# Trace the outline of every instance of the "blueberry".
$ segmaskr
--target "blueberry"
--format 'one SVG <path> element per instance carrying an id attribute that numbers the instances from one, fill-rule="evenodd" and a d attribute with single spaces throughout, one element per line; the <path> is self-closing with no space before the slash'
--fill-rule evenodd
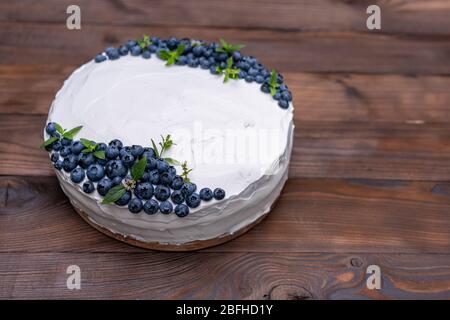
<path id="1" fill-rule="evenodd" d="M 151 53 L 156 53 L 157 49 L 157 46 L 153 45 L 150 45 L 147 47 L 148 49 Z"/>
<path id="2" fill-rule="evenodd" d="M 241 79 L 246 79 L 244 78 L 248 75 L 247 74 L 245 71 L 241 70 L 240 72 L 239 70 L 238 77 Z"/>
<path id="3" fill-rule="evenodd" d="M 179 217 L 184 217 L 188 215 L 189 213 L 189 207 L 187 205 L 183 204 L 178 204 L 175 208 L 175 214 Z"/>
<path id="4" fill-rule="evenodd" d="M 104 143 L 98 143 L 96 149 L 96 151 L 106 151 L 106 150 L 108 146 Z"/>
<path id="5" fill-rule="evenodd" d="M 148 59 L 151 58 L 151 54 L 150 51 L 147 50 L 143 52 L 142 56 L 144 59 Z"/>
<path id="6" fill-rule="evenodd" d="M 285 84 L 281 84 L 279 87 L 280 91 L 287 91 L 288 89 L 288 88 Z"/>
<path id="7" fill-rule="evenodd" d="M 187 61 L 187 65 L 190 67 L 195 68 L 199 66 L 199 62 L 198 59 L 194 58 L 192 59 L 188 59 Z"/>
<path id="8" fill-rule="evenodd" d="M 282 91 L 281 94 L 281 98 L 284 100 L 288 101 L 288 102 L 292 100 L 292 97 L 290 92 L 288 91 Z"/>
<path id="9" fill-rule="evenodd" d="M 128 207 L 129 211 L 136 214 L 137 213 L 138 213 L 142 210 L 143 206 L 143 204 L 141 200 L 137 198 L 132 198 L 128 205 Z"/>
<path id="10" fill-rule="evenodd" d="M 92 164 L 88 167 L 87 171 L 87 175 L 88 179 L 95 182 L 98 181 L 103 178 L 105 174 L 103 166 L 102 166 L 99 164 Z"/>
<path id="11" fill-rule="evenodd" d="M 112 181 L 114 186 L 118 185 L 122 183 L 123 177 L 117 176 L 113 178 Z"/>
<path id="12" fill-rule="evenodd" d="M 198 57 L 202 55 L 204 51 L 204 47 L 200 45 L 193 47 L 192 51 L 193 55 Z"/>
<path id="13" fill-rule="evenodd" d="M 47 134 L 51 135 L 57 131 L 56 128 L 55 124 L 56 123 L 50 122 L 46 125 L 45 129 L 46 133 L 49 133 Z"/>
<path id="14" fill-rule="evenodd" d="M 80 156 L 79 160 L 79 164 L 83 169 L 87 169 L 90 165 L 95 163 L 95 158 L 93 154 L 91 153 L 82 153 Z"/>
<path id="15" fill-rule="evenodd" d="M 113 139 L 115 140 L 110 141 L 109 146 L 111 146 L 115 147 L 119 149 L 123 147 L 123 143 L 119 140 L 117 139 Z"/>
<path id="16" fill-rule="evenodd" d="M 123 196 L 116 201 L 115 200 L 115 204 L 120 205 L 118 206 L 123 206 L 127 205 L 130 201 L 132 196 L 130 191 L 127 191 L 122 195 Z"/>
<path id="17" fill-rule="evenodd" d="M 130 49 L 135 46 L 136 46 L 137 42 L 133 40 L 128 40 L 126 44 L 124 45 Z"/>
<path id="18" fill-rule="evenodd" d="M 172 37 L 167 40 L 167 45 L 170 50 L 173 50 L 178 46 L 179 42 L 175 37 Z"/>
<path id="19" fill-rule="evenodd" d="M 136 158 L 140 157 L 144 152 L 144 148 L 142 146 L 138 145 L 133 145 L 131 148 L 131 154 Z"/>
<path id="20" fill-rule="evenodd" d="M 107 48 L 109 49 L 106 53 L 109 59 L 111 60 L 115 60 L 120 58 L 120 55 L 118 50 L 114 48 Z"/>
<path id="21" fill-rule="evenodd" d="M 82 187 L 84 192 L 89 194 L 93 192 L 95 189 L 95 187 L 92 181 L 87 181 L 85 182 L 84 182 Z"/>
<path id="22" fill-rule="evenodd" d="M 202 188 L 200 191 L 199 196 L 200 194 L 200 199 L 204 201 L 210 201 L 213 197 L 213 191 L 209 188 Z"/>
<path id="23" fill-rule="evenodd" d="M 155 44 L 159 44 L 160 40 L 160 38 L 155 36 L 151 36 L 153 37 L 150 37 L 150 41 Z"/>
<path id="24" fill-rule="evenodd" d="M 159 159 L 158 159 L 156 163 L 158 172 L 163 173 L 161 172 L 165 172 L 169 169 L 169 165 L 165 160 Z"/>
<path id="25" fill-rule="evenodd" d="M 224 190 L 220 188 L 216 188 L 213 193 L 214 198 L 217 200 L 222 200 L 225 196 L 225 192 Z"/>
<path id="26" fill-rule="evenodd" d="M 171 184 L 173 177 L 169 172 L 164 172 L 160 174 L 160 183 L 167 186 Z"/>
<path id="27" fill-rule="evenodd" d="M 259 71 L 256 69 L 252 67 L 252 69 L 251 67 L 248 71 L 248 75 L 250 75 L 254 77 L 254 76 L 258 75 Z"/>
<path id="28" fill-rule="evenodd" d="M 162 201 L 159 206 L 161 213 L 165 214 L 169 214 L 173 211 L 173 207 L 171 203 L 168 201 Z"/>
<path id="29" fill-rule="evenodd" d="M 281 107 L 283 109 L 287 109 L 289 106 L 289 102 L 285 100 L 281 100 L 281 98 L 278 102 L 279 107 Z"/>
<path id="30" fill-rule="evenodd" d="M 215 58 L 219 61 L 223 61 L 227 60 L 228 56 L 228 54 L 226 53 L 221 53 Z"/>
<path id="31" fill-rule="evenodd" d="M 270 88 L 268 84 L 264 83 L 261 87 L 261 91 L 265 93 L 270 93 Z"/>
<path id="32" fill-rule="evenodd" d="M 172 180 L 171 185 L 170 185 L 173 190 L 180 190 L 184 183 L 184 181 L 182 177 L 181 176 L 175 175 Z"/>
<path id="33" fill-rule="evenodd" d="M 59 159 L 59 154 L 58 152 L 54 152 L 50 155 L 52 156 L 50 157 L 52 162 L 54 163 L 58 161 Z"/>
<path id="34" fill-rule="evenodd" d="M 131 51 L 131 55 L 134 56 L 138 56 L 140 55 L 142 51 L 140 47 L 141 46 L 136 45 L 132 47 L 130 51 Z"/>
<path id="35" fill-rule="evenodd" d="M 126 167 L 130 167 L 134 164 L 135 160 L 135 157 L 131 154 L 126 154 L 121 157 L 121 160 Z"/>
<path id="36" fill-rule="evenodd" d="M 154 190 L 154 189 L 151 183 L 146 182 L 142 182 L 137 184 L 135 189 L 134 192 L 137 197 L 141 199 L 149 199 L 153 196 Z"/>
<path id="37" fill-rule="evenodd" d="M 238 51 L 234 51 L 232 55 L 234 61 L 238 61 L 241 60 L 242 56 L 240 52 Z"/>
<path id="38" fill-rule="evenodd" d="M 128 54 L 129 50 L 127 46 L 121 45 L 118 50 L 119 54 L 122 56 L 124 56 Z"/>
<path id="39" fill-rule="evenodd" d="M 65 138 L 64 137 L 61 141 L 62 146 L 70 146 L 72 142 L 72 140 Z"/>
<path id="40" fill-rule="evenodd" d="M 281 98 L 281 94 L 278 90 L 274 95 L 273 98 L 276 100 L 280 100 Z"/>
<path id="41" fill-rule="evenodd" d="M 180 204 L 184 202 L 185 198 L 183 194 L 180 190 L 176 190 L 172 192 L 171 197 L 172 202 L 176 204 Z"/>
<path id="42" fill-rule="evenodd" d="M 95 56 L 95 62 L 98 63 L 105 61 L 107 59 L 105 55 L 101 54 L 99 54 Z"/>
<path id="43" fill-rule="evenodd" d="M 256 75 L 255 77 L 255 81 L 260 84 L 264 83 L 264 77 L 260 75 Z"/>
<path id="44" fill-rule="evenodd" d="M 139 182 L 149 182 L 149 180 L 150 176 L 148 172 L 144 171 L 144 172 L 139 180 Z"/>
<path id="45" fill-rule="evenodd" d="M 78 167 L 76 168 L 70 173 L 70 177 L 72 181 L 72 182 L 76 183 L 80 183 L 85 177 L 85 173 L 83 169 Z"/>
<path id="46" fill-rule="evenodd" d="M 254 80 L 253 76 L 249 75 L 248 74 L 245 78 L 245 81 L 250 83 L 254 81 Z"/>
<path id="47" fill-rule="evenodd" d="M 210 62 L 207 60 L 202 60 L 200 63 L 200 67 L 203 69 L 209 69 L 210 67 Z"/>
<path id="48" fill-rule="evenodd" d="M 201 200 L 199 194 L 195 193 L 192 193 L 186 197 L 186 204 L 191 208 L 195 208 L 199 206 Z"/>
<path id="49" fill-rule="evenodd" d="M 213 74 L 217 75 L 219 72 L 217 71 L 217 67 L 218 66 L 214 65 L 210 67 L 210 73 Z"/>
<path id="50" fill-rule="evenodd" d="M 61 170 L 63 167 L 63 160 L 58 160 L 58 161 L 54 163 L 54 168 L 58 170 Z"/>
<path id="51" fill-rule="evenodd" d="M 51 149 L 53 149 L 55 151 L 59 151 L 62 147 L 62 145 L 60 141 L 59 140 L 55 141 L 52 145 L 51 143 Z"/>
<path id="52" fill-rule="evenodd" d="M 167 171 L 172 177 L 173 178 L 176 174 L 177 173 L 175 167 L 173 166 L 169 166 L 168 170 Z"/>
<path id="53" fill-rule="evenodd" d="M 204 49 L 203 56 L 207 58 L 211 57 L 212 53 L 212 50 L 208 49 Z"/>
<path id="54" fill-rule="evenodd" d="M 63 167 L 64 171 L 69 172 L 70 172 L 77 167 L 78 161 L 78 157 L 75 155 L 71 154 L 64 158 L 63 161 Z"/>
<path id="55" fill-rule="evenodd" d="M 79 141 L 73 141 L 71 145 L 71 151 L 72 153 L 77 155 L 80 154 L 83 149 L 85 149 L 84 145 Z"/>
<path id="56" fill-rule="evenodd" d="M 108 192 L 113 186 L 113 181 L 107 178 L 102 178 L 97 184 L 97 190 L 100 195 L 105 196 Z"/>
<path id="57" fill-rule="evenodd" d="M 147 200 L 144 204 L 143 208 L 145 213 L 150 214 L 150 215 L 153 214 L 157 213 L 159 209 L 159 205 L 157 201 L 153 199 Z"/>
<path id="58" fill-rule="evenodd" d="M 129 146 L 124 146 L 126 147 L 122 147 L 120 150 L 120 154 L 119 152 L 120 157 L 122 157 L 127 154 L 131 155 L 131 147 Z"/>
<path id="59" fill-rule="evenodd" d="M 105 154 L 106 158 L 111 159 L 115 159 L 119 156 L 119 152 L 120 152 L 118 147 L 112 146 L 108 146 L 105 152 Z"/>
<path id="60" fill-rule="evenodd" d="M 170 196 L 170 189 L 167 187 L 162 185 L 158 185 L 160 186 L 157 186 L 154 192 L 155 198 L 161 201 L 163 201 L 167 200 Z"/>
<path id="61" fill-rule="evenodd" d="M 107 176 L 112 179 L 116 177 L 125 177 L 127 173 L 128 170 L 120 160 L 109 160 L 105 167 L 105 171 Z"/>
<path id="62" fill-rule="evenodd" d="M 146 147 L 145 149 L 144 147 L 144 151 L 143 155 L 145 155 L 147 159 L 151 158 L 155 158 L 156 155 L 154 149 Z"/>
<path id="63" fill-rule="evenodd" d="M 153 170 L 149 172 L 149 182 L 155 185 L 158 184 L 159 184 L 160 179 L 160 175 L 158 171 L 157 170 Z"/>
<path id="64" fill-rule="evenodd" d="M 187 64 L 188 58 L 185 56 L 183 55 L 179 57 L 175 63 L 177 65 L 178 65 L 182 66 Z"/>
<path id="65" fill-rule="evenodd" d="M 181 190 L 185 196 L 189 195 L 195 192 L 197 187 L 194 183 L 186 182 L 186 184 L 185 182 L 181 188 Z"/>

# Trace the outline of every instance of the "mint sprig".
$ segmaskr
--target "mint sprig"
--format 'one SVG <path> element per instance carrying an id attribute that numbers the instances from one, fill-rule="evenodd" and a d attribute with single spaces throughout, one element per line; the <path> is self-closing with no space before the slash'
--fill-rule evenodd
<path id="1" fill-rule="evenodd" d="M 223 82 L 225 83 L 228 82 L 229 79 L 237 80 L 238 79 L 238 75 L 240 71 L 240 69 L 238 68 L 234 68 L 232 67 L 233 61 L 232 57 L 229 57 L 227 60 L 227 64 L 225 68 L 217 67 L 216 68 L 216 72 L 219 74 L 224 74 L 224 78 Z"/>
<path id="2" fill-rule="evenodd" d="M 270 93 L 273 97 L 276 94 L 277 90 L 280 85 L 277 81 L 278 75 L 275 70 L 272 70 L 271 73 L 269 81 L 269 85 Z"/>
<path id="3" fill-rule="evenodd" d="M 161 59 L 166 61 L 166 66 L 168 66 L 172 65 L 177 61 L 184 51 L 185 47 L 185 45 L 184 44 L 180 44 L 175 51 L 161 50 L 158 55 Z"/>
<path id="4" fill-rule="evenodd" d="M 226 53 L 230 55 L 234 53 L 232 52 L 239 51 L 246 46 L 242 44 L 233 45 L 228 43 L 222 38 L 219 40 L 222 47 L 216 48 L 216 52 Z"/>
<path id="5" fill-rule="evenodd" d="M 182 177 L 185 182 L 190 182 L 190 178 L 189 180 L 188 175 L 193 169 L 188 168 L 187 162 L 185 160 L 181 165 L 183 172 L 180 176 Z"/>
<path id="6" fill-rule="evenodd" d="M 103 199 L 102 202 L 102 204 L 109 204 L 114 202 L 120 199 L 126 192 L 127 191 L 124 185 L 120 184 L 119 184 L 110 189 Z"/>
<path id="7" fill-rule="evenodd" d="M 93 155 L 97 158 L 101 159 L 105 159 L 105 151 L 101 150 L 97 150 L 97 149 L 99 145 L 98 143 L 95 143 L 87 139 L 81 138 L 80 137 L 80 142 L 82 143 L 85 148 L 81 152 L 86 154 L 89 153 L 93 153 Z"/>
<path id="8" fill-rule="evenodd" d="M 62 138 L 65 138 L 72 141 L 76 134 L 80 133 L 78 132 L 82 129 L 82 125 L 71 129 L 70 130 L 64 129 L 58 123 L 54 122 L 54 125 L 56 129 L 57 133 L 59 133 Z M 44 148 L 48 146 L 58 140 L 60 140 L 56 137 L 50 137 L 50 138 L 46 140 L 42 143 L 40 147 Z"/>
<path id="9" fill-rule="evenodd" d="M 141 49 L 144 49 L 150 45 L 152 45 L 152 43 L 148 35 L 144 34 L 142 38 L 137 40 L 136 41 L 138 45 Z"/>
<path id="10" fill-rule="evenodd" d="M 170 134 L 165 137 L 161 135 L 161 137 L 162 141 L 158 143 L 159 147 L 156 144 L 152 138 L 151 141 L 154 151 L 157 158 L 161 158 L 171 165 L 178 166 L 182 165 L 181 164 L 178 160 L 168 157 L 163 157 L 163 153 L 172 147 L 172 145 L 176 145 L 172 140 Z"/>
<path id="11" fill-rule="evenodd" d="M 110 189 L 107 193 L 103 199 L 101 203 L 104 204 L 109 204 L 115 202 L 121 198 L 125 194 L 127 190 L 130 190 L 135 188 L 138 180 L 142 177 L 145 171 L 145 168 L 147 164 L 147 159 L 144 155 L 139 161 L 135 163 L 130 170 L 131 178 L 132 179 L 126 180 L 121 184 L 120 184 Z"/>

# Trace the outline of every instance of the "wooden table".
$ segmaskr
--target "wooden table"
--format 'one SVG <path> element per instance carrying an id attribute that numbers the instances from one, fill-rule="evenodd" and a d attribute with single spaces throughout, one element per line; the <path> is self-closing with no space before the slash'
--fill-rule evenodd
<path id="1" fill-rule="evenodd" d="M 0 298 L 143 298 L 148 299 L 209 298 L 257 299 L 376 298 L 450 298 L 450 1 L 382 1 L 382 31 L 366 30 L 366 6 L 378 1 L 285 0 L 281 1 L 213 0 L 193 1 L 47 0 L 41 1 L 2 1 L 0 7 Z M 166 37 L 172 35 L 214 40 L 223 37 L 233 43 L 246 43 L 245 53 L 258 56 L 262 62 L 284 73 L 295 97 L 295 139 L 289 179 L 276 208 L 265 221 L 243 236 L 224 245 L 193 253 L 164 253 L 141 250 L 110 239 L 87 225 L 74 211 L 59 187 L 46 153 L 38 149 L 47 112 L 54 95 L 64 79 L 78 66 L 109 45 L 116 45 L 145 33 Z M 81 6 L 82 29 L 69 31 L 65 24 L 67 6 L 74 2 Z M 70 265 L 81 266 L 82 290 L 68 290 L 66 268 Z M 368 265 L 377 265 L 381 268 L 382 289 L 369 290 L 366 286 Z"/>

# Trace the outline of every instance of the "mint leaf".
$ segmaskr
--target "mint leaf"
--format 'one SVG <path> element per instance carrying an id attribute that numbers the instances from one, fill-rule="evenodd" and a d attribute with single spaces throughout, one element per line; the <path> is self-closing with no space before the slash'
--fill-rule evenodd
<path id="1" fill-rule="evenodd" d="M 82 143 L 85 148 L 90 148 L 92 144 L 93 143 L 89 140 L 84 138 L 80 138 L 80 142 Z"/>
<path id="2" fill-rule="evenodd" d="M 64 130 L 58 123 L 54 122 L 54 126 L 55 126 L 57 132 L 61 134 L 65 133 L 64 132 Z"/>
<path id="3" fill-rule="evenodd" d="M 160 156 L 158 150 L 158 148 L 152 138 L 151 141 L 155 154 L 156 158 L 159 158 Z"/>
<path id="4" fill-rule="evenodd" d="M 115 186 L 108 191 L 108 192 L 103 199 L 101 203 L 104 204 L 109 204 L 114 202 L 120 199 L 126 192 L 126 191 L 125 187 L 121 184 Z"/>
<path id="5" fill-rule="evenodd" d="M 135 181 L 138 181 L 143 175 L 147 164 L 147 160 L 146 156 L 143 156 L 140 160 L 133 165 L 130 171 L 132 179 Z"/>
<path id="6" fill-rule="evenodd" d="M 166 61 L 166 66 L 169 66 L 175 63 L 182 54 L 184 51 L 185 46 L 184 44 L 180 44 L 175 51 L 173 51 L 161 50 L 158 55 L 161 59 Z"/>
<path id="7" fill-rule="evenodd" d="M 44 148 L 50 145 L 59 139 L 56 137 L 50 137 L 50 138 L 46 140 L 41 144 L 40 148 Z"/>
<path id="8" fill-rule="evenodd" d="M 102 159 L 104 160 L 105 158 L 105 151 L 96 151 L 92 154 L 97 158 Z"/>
<path id="9" fill-rule="evenodd" d="M 219 74 L 224 74 L 224 81 L 222 82 L 226 83 L 229 79 L 237 80 L 238 79 L 238 75 L 240 71 L 240 69 L 238 68 L 234 68 L 232 67 L 233 61 L 232 57 L 229 57 L 227 60 L 227 66 L 225 69 L 218 67 L 216 67 L 216 72 L 221 73 Z"/>
<path id="10" fill-rule="evenodd" d="M 233 52 L 238 51 L 245 47 L 246 46 L 242 44 L 234 45 L 228 43 L 222 38 L 219 40 L 222 47 L 216 48 L 216 52 L 220 52 L 224 53 L 233 54 Z"/>
<path id="11" fill-rule="evenodd" d="M 188 168 L 187 161 L 184 161 L 181 165 L 183 172 L 180 176 L 182 177 L 185 182 L 190 182 L 190 179 L 188 178 L 188 174 L 193 170 Z"/>
<path id="12" fill-rule="evenodd" d="M 74 136 L 82 129 L 82 126 L 78 126 L 68 131 L 66 131 L 61 135 L 65 138 L 71 140 L 73 140 Z"/>
<path id="13" fill-rule="evenodd" d="M 181 164 L 180 162 L 172 158 L 166 157 L 162 159 L 166 160 L 165 161 L 171 165 L 178 166 L 182 165 Z"/>
<path id="14" fill-rule="evenodd" d="M 271 73 L 269 81 L 269 85 L 270 93 L 273 97 L 275 95 L 279 86 L 280 86 L 278 82 L 277 83 L 278 74 L 274 71 L 276 70 L 272 70 Z"/>
<path id="15" fill-rule="evenodd" d="M 137 40 L 137 43 L 141 49 L 145 49 L 148 46 L 152 44 L 152 42 L 150 40 L 149 36 L 144 34 L 142 39 Z"/>

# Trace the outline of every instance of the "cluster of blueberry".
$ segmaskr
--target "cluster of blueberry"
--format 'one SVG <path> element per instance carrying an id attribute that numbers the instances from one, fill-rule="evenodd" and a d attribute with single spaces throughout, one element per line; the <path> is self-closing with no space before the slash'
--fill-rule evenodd
<path id="1" fill-rule="evenodd" d="M 203 188 L 197 193 L 197 186 L 176 173 L 176 168 L 163 159 L 158 157 L 158 153 L 152 148 L 137 145 L 129 146 L 124 146 L 120 140 L 112 140 L 109 144 L 89 142 L 96 147 L 89 152 L 85 139 L 73 140 L 61 136 L 57 129 L 57 124 L 51 122 L 46 125 L 45 131 L 50 135 L 49 144 L 45 145 L 46 150 L 51 152 L 51 160 L 57 170 L 63 170 L 70 174 L 70 178 L 74 183 L 81 184 L 84 192 L 88 194 L 92 193 L 96 190 L 101 196 L 105 197 L 111 189 L 117 186 L 127 186 L 122 195 L 114 203 L 120 206 L 127 205 L 130 212 L 137 213 L 143 211 L 148 214 L 154 214 L 159 211 L 164 214 L 169 214 L 174 211 L 177 216 L 184 217 L 189 214 L 189 208 L 195 208 L 199 206 L 201 201 L 221 200 L 225 197 L 225 191 L 218 187 L 214 191 L 209 188 Z M 144 161 L 145 168 L 136 182 L 131 177 L 133 166 L 140 160 Z"/>
<path id="2" fill-rule="evenodd" d="M 231 79 L 243 79 L 248 82 L 255 82 L 259 84 L 262 92 L 271 94 L 281 108 L 287 109 L 292 99 L 292 95 L 287 86 L 283 82 L 283 76 L 277 73 L 271 72 L 260 63 L 255 57 L 243 55 L 238 49 L 244 47 L 239 45 L 235 46 L 227 44 L 224 40 L 221 39 L 222 46 L 216 43 L 209 43 L 188 39 L 178 39 L 173 37 L 165 40 L 155 37 L 144 36 L 144 38 L 136 41 L 130 40 L 117 48 L 112 47 L 106 48 L 104 53 L 98 54 L 95 58 L 95 62 L 102 62 L 108 59 L 115 60 L 127 55 L 138 56 L 148 59 L 154 54 L 161 59 L 166 60 L 167 52 L 175 53 L 177 49 L 182 48 L 180 54 L 176 56 L 172 56 L 175 65 L 186 65 L 193 68 L 198 67 L 209 70 L 213 74 L 222 74 L 221 70 L 229 68 L 228 61 L 232 62 L 230 67 L 236 71 L 236 77 Z"/>

